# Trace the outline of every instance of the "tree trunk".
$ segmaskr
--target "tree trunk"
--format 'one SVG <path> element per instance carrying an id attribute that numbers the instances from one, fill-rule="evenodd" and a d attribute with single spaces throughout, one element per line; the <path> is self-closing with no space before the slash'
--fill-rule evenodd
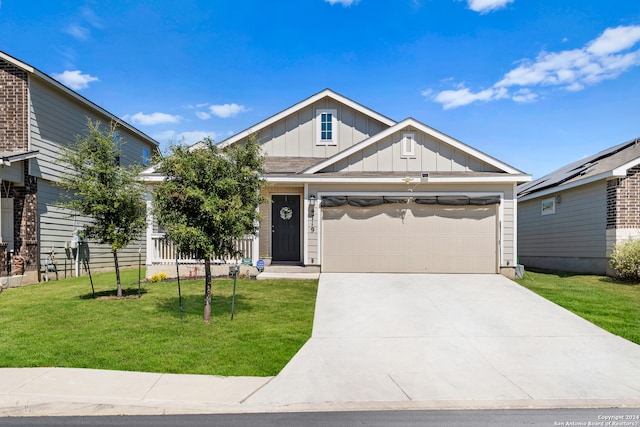
<path id="1" fill-rule="evenodd" d="M 210 324 L 211 311 L 212 289 L 212 283 L 210 265 L 210 260 L 207 256 L 205 259 L 205 287 L 204 310 L 204 321 L 206 324 Z"/>
<path id="2" fill-rule="evenodd" d="M 119 268 L 118 259 L 116 250 L 112 250 L 113 255 L 115 268 L 117 284 L 117 297 L 118 299 L 122 298 L 122 291 L 120 275 Z"/>

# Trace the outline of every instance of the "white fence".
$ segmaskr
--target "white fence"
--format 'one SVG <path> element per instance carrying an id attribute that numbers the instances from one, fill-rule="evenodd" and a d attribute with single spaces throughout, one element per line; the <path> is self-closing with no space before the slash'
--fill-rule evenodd
<path id="1" fill-rule="evenodd" d="M 151 246 L 147 259 L 147 264 L 166 264 L 177 263 L 189 264 L 202 263 L 203 260 L 194 258 L 193 254 L 186 254 L 178 253 L 173 244 L 166 239 L 164 233 L 152 233 L 150 241 Z M 248 237 L 248 238 L 237 240 L 234 245 L 235 249 L 238 254 L 237 256 L 233 256 L 217 257 L 212 259 L 212 263 L 216 264 L 235 263 L 236 259 L 239 263 L 242 258 L 252 258 L 254 251 L 254 237 Z"/>

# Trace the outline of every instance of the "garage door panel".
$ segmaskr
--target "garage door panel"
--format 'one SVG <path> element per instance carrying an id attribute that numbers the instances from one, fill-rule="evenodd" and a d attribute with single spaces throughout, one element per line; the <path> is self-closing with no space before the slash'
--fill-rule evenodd
<path id="1" fill-rule="evenodd" d="M 452 207 L 433 205 L 413 205 L 385 205 L 363 208 L 348 206 L 323 209 L 322 236 L 322 271 L 347 272 L 404 272 L 459 273 L 496 273 L 497 245 L 496 206 L 476 206 Z"/>

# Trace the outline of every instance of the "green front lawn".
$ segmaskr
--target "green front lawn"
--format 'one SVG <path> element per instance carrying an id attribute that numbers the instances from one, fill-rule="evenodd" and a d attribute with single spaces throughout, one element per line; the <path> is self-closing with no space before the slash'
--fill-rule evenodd
<path id="1" fill-rule="evenodd" d="M 573 273 L 547 272 L 533 272 L 527 271 L 523 279 L 516 281 L 521 285 L 550 300 L 610 332 L 640 345 L 640 284 L 633 284 L 608 277 L 591 275 L 581 275 Z"/>
<path id="2" fill-rule="evenodd" d="M 171 373 L 245 376 L 269 376 L 277 374 L 311 335 L 317 285 L 317 280 L 292 280 L 276 281 L 238 280 L 234 321 L 230 320 L 233 279 L 213 280 L 212 325 L 205 325 L 202 319 L 204 280 L 181 281 L 184 314 L 181 320 L 178 299 L 177 282 L 142 283 L 142 298 L 137 298 L 138 269 L 123 271 L 123 288 L 128 298 L 119 301 L 111 297 L 115 292 L 114 273 L 94 274 L 94 283 L 99 298 L 93 300 L 88 276 L 5 290 L 0 294 L 0 367 L 31 367 L 52 366 Z"/>

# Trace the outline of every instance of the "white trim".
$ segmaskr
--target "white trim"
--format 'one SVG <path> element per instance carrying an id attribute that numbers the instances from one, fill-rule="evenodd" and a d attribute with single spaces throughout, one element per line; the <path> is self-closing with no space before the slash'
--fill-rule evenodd
<path id="1" fill-rule="evenodd" d="M 308 201 L 309 192 L 308 183 L 305 183 L 303 193 L 303 213 L 304 213 L 302 226 L 303 232 L 303 259 L 302 261 L 303 265 L 307 265 L 309 260 L 308 239 L 308 222 L 309 200 Z"/>
<path id="2" fill-rule="evenodd" d="M 142 174 L 138 177 L 141 182 L 150 183 L 155 183 L 164 182 L 165 178 L 167 178 L 163 175 L 159 174 L 150 174 L 148 175 Z"/>
<path id="3" fill-rule="evenodd" d="M 313 174 L 334 164 L 395 133 L 410 127 L 427 134 L 449 145 L 499 169 L 510 174 L 521 175 L 525 175 L 524 173 L 498 160 L 430 127 L 419 122 L 412 118 L 409 118 L 386 129 L 363 141 L 348 148 L 320 163 L 319 163 L 304 171 L 305 174 Z"/>
<path id="4" fill-rule="evenodd" d="M 20 153 L 12 154 L 8 154 L 4 156 L 0 157 L 0 164 L 3 166 L 11 166 L 12 162 L 19 162 L 37 157 L 40 151 L 36 150 L 35 151 L 31 151 Z"/>
<path id="5" fill-rule="evenodd" d="M 556 198 L 554 197 L 550 197 L 543 199 L 540 201 L 541 205 L 540 212 L 542 217 L 543 216 L 552 215 L 556 213 Z M 549 208 L 545 209 L 545 204 L 548 204 Z"/>
<path id="6" fill-rule="evenodd" d="M 152 237 L 154 233 L 153 228 L 154 223 L 153 208 L 152 197 L 150 192 L 147 192 L 146 197 L 146 256 L 145 265 L 149 266 L 153 264 L 154 252 L 153 241 Z"/>
<path id="7" fill-rule="evenodd" d="M 371 183 L 406 184 L 406 177 L 359 177 L 324 177 L 316 175 L 309 175 L 299 174 L 301 175 L 276 177 L 266 177 L 266 181 L 270 183 L 339 183 L 346 184 Z M 531 177 L 522 175 L 508 175 L 503 177 L 429 177 L 428 183 L 515 183 L 524 181 Z M 415 177 L 416 182 L 420 182 L 421 177 Z"/>
<path id="8" fill-rule="evenodd" d="M 628 173 L 628 169 L 639 165 L 640 163 L 640 158 L 635 159 L 615 168 L 612 172 L 613 176 L 620 177 L 626 177 L 627 173 Z"/>
<path id="9" fill-rule="evenodd" d="M 35 69 L 29 65 L 1 51 L 0 52 L 0 59 L 2 59 L 30 73 L 34 73 Z"/>
<path id="10" fill-rule="evenodd" d="M 330 109 L 324 108 L 322 109 L 316 109 L 315 121 L 316 135 L 315 146 L 333 146 L 338 145 L 338 130 L 337 109 Z M 325 132 L 330 132 L 332 138 L 328 139 L 323 139 L 322 136 L 323 132 L 322 125 L 323 123 L 322 116 L 326 114 L 331 114 L 331 130 Z"/>
<path id="11" fill-rule="evenodd" d="M 244 139 L 254 133 L 256 133 L 296 112 L 314 104 L 324 98 L 328 97 L 342 104 L 374 119 L 388 126 L 393 126 L 396 122 L 345 97 L 336 93 L 329 89 L 326 89 L 290 107 L 227 139 L 220 142 L 219 146 L 222 148 Z"/>
<path id="12" fill-rule="evenodd" d="M 268 183 L 284 184 L 327 183 L 340 183 L 344 184 L 375 183 L 402 184 L 406 184 L 406 177 L 401 177 L 397 176 L 391 177 L 323 177 L 320 175 L 311 175 L 300 174 L 289 176 L 266 176 L 265 178 Z M 528 175 L 508 175 L 504 176 L 478 177 L 429 177 L 428 183 L 514 183 L 527 182 L 532 178 Z M 143 174 L 140 177 L 140 181 L 147 183 L 155 183 L 164 181 L 164 175 L 156 174 Z M 412 177 L 416 182 L 420 182 L 421 176 Z"/>
<path id="13" fill-rule="evenodd" d="M 401 156 L 405 158 L 410 157 L 415 157 L 415 132 L 404 132 L 402 136 L 401 148 L 402 152 Z"/>
<path id="14" fill-rule="evenodd" d="M 512 201 L 513 205 L 513 257 L 514 267 L 518 265 L 518 207 L 517 190 L 517 186 L 518 185 L 514 184 L 513 189 L 513 197 Z"/>
<path id="15" fill-rule="evenodd" d="M 496 225 L 497 229 L 497 235 L 498 241 L 496 242 L 497 246 L 496 272 L 499 273 L 504 260 L 504 208 L 504 193 L 500 193 L 500 203 L 498 207 L 498 211 L 497 216 L 498 216 Z M 516 226 L 514 222 L 514 229 Z"/>

